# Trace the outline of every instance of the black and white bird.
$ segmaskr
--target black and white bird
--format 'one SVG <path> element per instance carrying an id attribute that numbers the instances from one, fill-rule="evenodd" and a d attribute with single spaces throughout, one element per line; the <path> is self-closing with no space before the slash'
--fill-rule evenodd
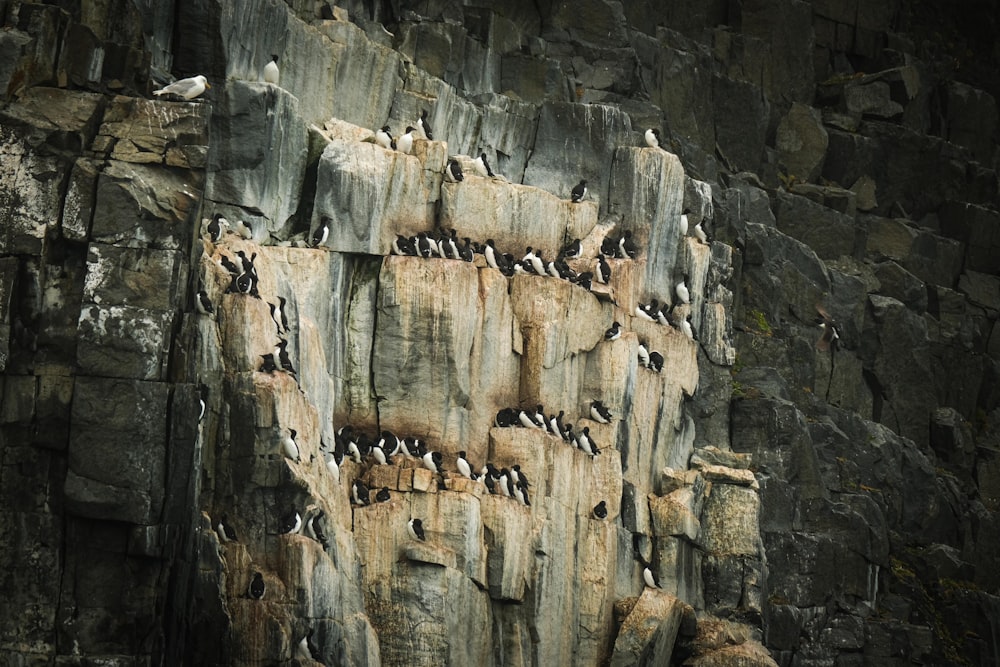
<path id="1" fill-rule="evenodd" d="M 835 352 L 839 344 L 840 336 L 836 322 L 822 305 L 816 303 L 815 308 L 818 314 L 817 323 L 822 333 L 819 339 L 816 341 L 815 346 L 820 352 Z"/>
<path id="2" fill-rule="evenodd" d="M 474 169 L 483 177 L 493 178 L 494 174 L 490 166 L 485 151 L 473 161 Z"/>
<path id="3" fill-rule="evenodd" d="M 606 503 L 606 501 L 602 500 L 593 508 L 592 512 L 595 519 L 602 520 L 606 519 L 608 514 Z"/>
<path id="4" fill-rule="evenodd" d="M 689 219 L 690 209 L 684 209 L 684 211 L 680 217 L 679 226 L 679 230 L 682 237 L 687 235 L 689 227 Z"/>
<path id="5" fill-rule="evenodd" d="M 464 174 L 460 163 L 454 159 L 450 159 L 445 170 L 445 176 L 448 181 L 453 182 L 462 182 L 464 179 Z"/>
<path id="6" fill-rule="evenodd" d="M 611 278 L 611 269 L 603 254 L 599 254 L 596 259 L 597 265 L 594 274 L 596 280 L 602 284 L 608 284 Z"/>
<path id="7" fill-rule="evenodd" d="M 700 222 L 695 225 L 694 230 L 694 234 L 698 241 L 703 244 L 709 244 L 709 238 L 707 233 L 703 227 L 703 222 Z"/>
<path id="8" fill-rule="evenodd" d="M 591 418 L 601 424 L 609 424 L 613 416 L 610 410 L 600 400 L 596 400 L 591 403 L 590 410 Z"/>
<path id="9" fill-rule="evenodd" d="M 656 299 L 652 299 L 649 304 L 638 303 L 636 308 L 635 315 L 640 319 L 647 321 L 656 321 L 652 313 L 656 311 L 658 306 L 658 302 Z"/>
<path id="10" fill-rule="evenodd" d="M 566 259 L 575 259 L 581 256 L 582 245 L 581 241 L 578 237 L 564 247 L 561 254 Z"/>
<path id="11" fill-rule="evenodd" d="M 437 451 L 433 451 L 427 450 L 421 457 L 424 467 L 434 473 L 441 473 L 442 454 Z"/>
<path id="12" fill-rule="evenodd" d="M 648 349 L 644 343 L 640 341 L 638 344 L 638 358 L 640 367 L 648 368 L 650 360 L 650 355 Z"/>
<path id="13" fill-rule="evenodd" d="M 337 458 L 337 454 L 335 452 L 328 455 L 326 463 L 327 468 L 333 478 L 335 483 L 339 484 L 340 480 L 340 462 Z"/>
<path id="14" fill-rule="evenodd" d="M 510 474 L 515 484 L 521 485 L 525 488 L 529 488 L 530 484 L 526 476 L 521 470 L 520 464 L 515 464 L 511 467 Z"/>
<path id="15" fill-rule="evenodd" d="M 250 598 L 259 600 L 263 598 L 265 594 L 265 583 L 261 572 L 255 572 L 251 581 L 248 587 L 248 595 Z"/>
<path id="16" fill-rule="evenodd" d="M 617 340 L 621 337 L 621 326 L 619 322 L 615 321 L 611 327 L 607 329 L 604 335 L 604 339 L 608 341 L 612 341 Z"/>
<path id="17" fill-rule="evenodd" d="M 327 216 L 322 216 L 320 223 L 314 231 L 311 238 L 312 247 L 316 248 L 321 246 L 325 243 L 329 236 L 331 219 Z"/>
<path id="18" fill-rule="evenodd" d="M 680 321 L 679 325 L 680 331 L 690 339 L 695 340 L 696 338 L 691 321 L 690 320 L 691 316 L 689 313 L 684 319 Z"/>
<path id="19" fill-rule="evenodd" d="M 199 389 L 199 414 L 198 421 L 200 422 L 203 418 L 207 409 L 209 390 L 208 386 L 202 383 Z"/>
<path id="20" fill-rule="evenodd" d="M 572 188 L 571 195 L 571 202 L 577 203 L 584 199 L 588 190 L 586 186 L 587 182 L 585 179 L 582 179 L 577 185 Z"/>
<path id="21" fill-rule="evenodd" d="M 281 534 L 297 534 L 301 531 L 303 523 L 300 513 L 293 507 L 292 507 L 290 512 L 282 518 L 280 530 Z"/>
<path id="22" fill-rule="evenodd" d="M 207 226 L 207 230 L 209 234 L 211 242 L 214 244 L 219 242 L 225 229 L 229 227 L 229 222 L 220 213 L 214 213 L 211 219 Z"/>
<path id="23" fill-rule="evenodd" d="M 524 506 L 531 506 L 527 485 L 515 481 L 512 484 L 511 492 L 513 497 Z"/>
<path id="24" fill-rule="evenodd" d="M 370 504 L 369 488 L 360 480 L 356 480 L 352 487 L 352 500 L 357 505 L 366 506 Z"/>
<path id="25" fill-rule="evenodd" d="M 405 154 L 409 154 L 412 150 L 413 145 L 415 128 L 411 126 L 407 126 L 405 133 L 398 138 L 396 142 L 396 146 L 397 150 Z"/>
<path id="26" fill-rule="evenodd" d="M 661 147 L 660 132 L 658 128 L 650 128 L 645 131 L 644 138 L 645 142 L 648 147 L 657 148 Z"/>
<path id="27" fill-rule="evenodd" d="M 391 499 L 391 495 L 388 486 L 384 486 L 376 493 L 375 500 L 376 502 L 381 503 L 387 502 Z"/>
<path id="28" fill-rule="evenodd" d="M 166 94 L 176 95 L 187 100 L 191 100 L 203 94 L 205 90 L 211 88 L 205 76 L 201 75 L 187 78 L 176 81 L 168 85 L 161 89 L 153 91 L 153 95 L 160 96 Z"/>
<path id="29" fill-rule="evenodd" d="M 377 465 L 387 465 L 388 463 L 387 454 L 380 444 L 376 443 L 372 447 L 369 453 L 372 458 Z"/>
<path id="30" fill-rule="evenodd" d="M 675 286 L 675 293 L 682 304 L 690 304 L 690 292 L 687 284 L 688 278 L 688 274 L 684 273 L 682 280 Z"/>
<path id="31" fill-rule="evenodd" d="M 393 146 L 393 138 L 391 134 L 389 125 L 385 125 L 375 132 L 375 143 L 385 149 L 391 149 Z"/>
<path id="32" fill-rule="evenodd" d="M 618 246 L 619 240 L 610 234 L 602 240 L 599 255 L 610 258 L 615 258 L 618 253 Z"/>
<path id="33" fill-rule="evenodd" d="M 593 457 L 600 454 L 600 449 L 590 435 L 590 431 L 589 427 L 584 427 L 581 433 L 577 436 L 577 440 L 581 449 L 586 453 Z"/>
<path id="34" fill-rule="evenodd" d="M 421 541 L 425 541 L 426 539 L 421 519 L 417 518 L 411 518 L 407 524 L 407 529 L 410 536 L 413 539 Z"/>
<path id="35" fill-rule="evenodd" d="M 221 543 L 238 541 L 235 531 L 229 523 L 227 515 L 223 514 L 221 518 L 216 525 L 216 532 Z"/>
<path id="36" fill-rule="evenodd" d="M 535 420 L 532 412 L 523 409 L 518 412 L 517 417 L 520 424 L 526 428 L 538 428 L 538 425 Z"/>
<path id="37" fill-rule="evenodd" d="M 403 256 L 413 256 L 417 255 L 416 247 L 408 238 L 398 233 L 391 245 L 392 254 Z"/>
<path id="38" fill-rule="evenodd" d="M 284 456 L 296 462 L 301 462 L 300 450 L 295 439 L 297 434 L 296 429 L 289 429 L 287 434 L 283 435 L 281 441 L 282 451 Z"/>
<path id="39" fill-rule="evenodd" d="M 263 70 L 263 80 L 267 83 L 277 85 L 279 82 L 279 78 L 280 74 L 277 62 L 279 58 L 277 55 L 272 55 L 271 60 L 265 66 Z"/>
<path id="40" fill-rule="evenodd" d="M 207 315 L 212 314 L 214 311 L 213 305 L 206 291 L 202 289 L 197 292 L 195 302 L 196 308 L 199 313 Z"/>
<path id="41" fill-rule="evenodd" d="M 428 113 L 426 109 L 423 109 L 420 118 L 417 122 L 419 130 L 421 133 L 423 138 L 427 140 L 433 140 L 433 134 L 431 126 L 428 119 Z"/>
<path id="42" fill-rule="evenodd" d="M 291 362 L 289 354 L 287 350 L 288 341 L 281 338 L 275 349 L 274 353 L 277 358 L 282 370 L 283 370 L 295 376 L 295 370 Z"/>
<path id="43" fill-rule="evenodd" d="M 253 236 L 253 232 L 252 225 L 241 219 L 235 222 L 234 225 L 236 231 L 240 236 L 246 240 L 252 240 Z"/>
<path id="44" fill-rule="evenodd" d="M 259 372 L 270 373 L 268 374 L 275 372 L 278 368 L 275 361 L 274 354 L 269 352 L 268 354 L 260 355 L 263 360 L 259 368 Z"/>
<path id="45" fill-rule="evenodd" d="M 460 474 L 468 479 L 472 479 L 472 472 L 471 467 L 466 457 L 466 450 L 460 450 L 456 460 L 456 468 Z"/>
<path id="46" fill-rule="evenodd" d="M 625 258 L 635 259 L 638 252 L 637 248 L 632 238 L 632 230 L 626 230 L 618 243 L 619 257 L 624 259 Z"/>
<path id="47" fill-rule="evenodd" d="M 651 351 L 649 354 L 649 360 L 647 364 L 647 368 L 652 371 L 658 373 L 662 371 L 664 360 L 662 354 L 657 351 Z"/>
<path id="48" fill-rule="evenodd" d="M 289 321 L 286 312 L 286 307 L 287 301 L 284 297 L 279 295 L 278 298 L 278 304 L 276 309 L 277 321 L 286 334 L 289 330 Z"/>

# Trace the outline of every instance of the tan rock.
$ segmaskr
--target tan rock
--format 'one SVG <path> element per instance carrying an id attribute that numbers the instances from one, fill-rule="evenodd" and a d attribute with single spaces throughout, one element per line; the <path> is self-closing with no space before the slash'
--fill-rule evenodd
<path id="1" fill-rule="evenodd" d="M 622 667 L 632 665 L 650 665 L 669 661 L 683 614 L 683 603 L 672 595 L 662 591 L 646 588 L 623 621 L 616 637 L 610 663 L 611 667 Z"/>
<path id="2" fill-rule="evenodd" d="M 702 534 L 702 543 L 707 551 L 717 555 L 737 555 L 760 556 L 761 544 L 759 525 L 759 497 L 756 491 L 748 487 L 731 484 L 714 484 L 701 516 Z"/>

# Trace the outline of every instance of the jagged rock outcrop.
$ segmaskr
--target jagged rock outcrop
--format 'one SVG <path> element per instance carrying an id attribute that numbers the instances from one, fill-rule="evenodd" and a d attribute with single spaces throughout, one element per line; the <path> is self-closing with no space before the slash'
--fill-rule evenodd
<path id="1" fill-rule="evenodd" d="M 968 25 L 921 5 L 754 0 L 731 6 L 590 1 L 570 5 L 423 3 L 180 2 L 0 3 L 0 369 L 0 558 L 8 593 L 0 609 L 0 661 L 15 664 L 375 664 L 615 665 L 994 664 L 997 655 L 998 347 L 998 139 L 993 12 L 967 7 Z M 476 252 L 471 262 L 391 254 L 398 235 L 487 242 L 520 260 L 530 246 L 549 262 L 574 239 L 582 246 L 569 268 L 594 272 L 602 242 L 628 232 L 637 256 L 610 258 L 611 280 L 590 289 L 552 276 L 502 274 Z M 542 429 L 496 425 L 499 410 L 539 406 L 600 446 L 596 457 Z M 364 450 L 387 429 L 440 453 L 440 474 L 415 456 L 350 455 L 350 426 Z M 457 472 L 460 451 L 473 465 L 519 470 L 531 486 L 496 493 Z M 425 111 L 435 133 L 406 154 L 374 144 L 373 131 L 387 122 L 396 138 Z M 205 74 L 213 87 L 193 102 L 149 95 L 169 75 Z M 264 83 L 261 68 L 277 53 L 281 84 Z M 655 299 L 670 325 L 648 320 L 637 309 Z M 640 351 L 662 355 L 662 372 L 640 364 Z M 590 188 L 582 202 L 569 202 L 570 189 L 583 178 Z M 215 213 L 232 223 L 213 239 L 207 225 Z M 484 152 L 496 176 L 475 174 L 474 159 Z M 444 178 L 451 158 L 463 165 L 462 183 Z M 649 127 L 661 129 L 661 148 L 644 144 Z M 355 502 L 355 482 L 370 488 L 371 502 Z M 612 411 L 608 421 L 590 413 L 595 399 Z M 419 517 L 426 540 L 409 535 Z M 644 584 L 645 563 L 660 586 Z"/>

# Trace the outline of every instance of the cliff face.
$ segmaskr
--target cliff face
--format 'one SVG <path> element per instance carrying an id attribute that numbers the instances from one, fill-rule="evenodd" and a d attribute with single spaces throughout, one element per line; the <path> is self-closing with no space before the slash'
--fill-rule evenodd
<path id="1" fill-rule="evenodd" d="M 0 653 L 5 664 L 736 665 L 995 664 L 998 658 L 998 342 L 1000 291 L 996 79 L 987 53 L 997 3 L 971 3 L 953 18 L 900 4 L 763 0 L 740 3 L 508 3 L 480 8 L 459 3 L 136 2 L 0 4 L 0 78 L 6 102 L 0 113 L 0 399 L 0 564 L 4 573 Z M 449 231 L 520 257 L 530 245 L 550 260 L 571 240 L 582 240 L 575 271 L 594 271 L 602 240 L 631 233 L 637 257 L 610 259 L 611 281 L 589 289 L 552 276 L 504 275 L 477 253 L 472 262 L 393 255 L 396 236 Z M 443 455 L 441 475 L 399 453 L 388 466 L 345 456 L 347 426 L 378 441 L 380 431 L 418 438 Z M 596 458 L 539 429 L 496 426 L 497 411 L 539 405 L 602 447 Z M 518 468 L 529 481 L 529 506 L 457 473 L 460 450 L 474 467 Z M 434 134 L 407 155 L 372 144 L 373 130 L 387 123 L 398 137 L 426 109 Z M 212 88 L 197 101 L 148 98 L 164 73 L 207 76 Z M 669 305 L 676 325 L 689 316 L 696 337 L 636 315 L 652 298 Z M 817 303 L 837 322 L 838 345 L 820 350 Z M 253 263 L 254 296 L 233 288 L 243 253 Z M 294 372 L 265 370 L 281 339 Z M 638 364 L 640 345 L 663 356 L 662 373 Z M 260 71 L 278 53 L 280 84 L 263 83 Z M 234 224 L 213 240 L 206 224 L 218 212 Z M 465 168 L 462 183 L 443 178 L 450 156 Z M 476 175 L 473 158 L 482 152 L 498 176 Z M 371 504 L 353 502 L 356 480 L 371 488 Z M 591 418 L 595 399 L 611 409 L 610 424 Z M 646 147 L 643 133 L 660 127 L 663 148 Z M 650 562 L 660 588 L 644 586 L 642 562 Z M 408 535 L 411 518 L 422 519 L 426 541 Z M 568 200 L 580 178 L 589 184 L 583 202 Z M 327 218 L 330 232 L 318 247 L 309 240 Z M 208 314 L 196 308 L 200 289 L 214 305 Z M 683 279 L 692 297 L 683 304 L 674 287 Z M 298 456 L 284 453 L 292 429 Z M 250 594 L 257 573 L 265 594 Z"/>

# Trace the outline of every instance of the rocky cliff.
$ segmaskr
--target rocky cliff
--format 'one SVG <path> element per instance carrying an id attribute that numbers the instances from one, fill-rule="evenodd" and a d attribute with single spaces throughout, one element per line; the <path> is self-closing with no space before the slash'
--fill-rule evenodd
<path id="1" fill-rule="evenodd" d="M 996 1 L 967 1 L 951 14 L 926 3 L 823 1 L 509 3 L 114 0 L 103 2 L 0 2 L 0 221 L 0 565 L 0 662 L 12 665 L 324 664 L 329 665 L 993 665 L 1000 661 L 1000 520 L 1000 297 Z M 492 268 L 486 242 L 519 260 L 530 246 L 549 262 L 576 239 L 580 248 L 542 275 Z M 376 144 L 374 130 L 386 124 L 397 139 L 426 112 L 433 137 L 417 137 L 409 153 Z M 203 74 L 212 87 L 193 101 L 150 94 L 171 79 Z M 529 421 L 539 407 L 600 447 L 598 456 Z M 637 252 L 610 252 L 608 284 L 564 277 L 599 270 L 598 254 L 626 238 Z M 442 239 L 447 259 L 400 252 L 400 239 Z M 272 55 L 278 55 L 278 84 L 262 79 Z M 445 176 L 452 159 L 464 168 L 461 182 Z M 583 178 L 589 189 L 578 203 L 569 192 Z M 660 146 L 647 144 L 646 129 L 660 129 Z M 495 175 L 476 171 L 482 154 Z M 461 457 L 480 479 L 460 474 Z"/>

